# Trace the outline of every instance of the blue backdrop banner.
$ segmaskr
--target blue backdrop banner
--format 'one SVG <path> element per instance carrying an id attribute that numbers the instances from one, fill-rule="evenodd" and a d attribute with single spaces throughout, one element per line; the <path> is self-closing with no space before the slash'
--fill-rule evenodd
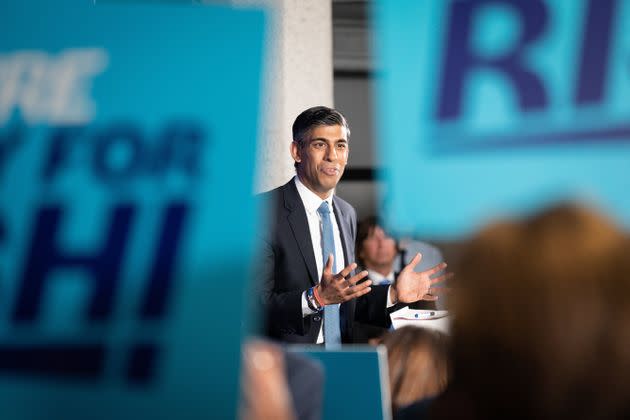
<path id="1" fill-rule="evenodd" d="M 495 217 L 522 214 L 561 200 L 577 200 L 597 205 L 626 226 L 630 226 L 630 100 L 630 30 L 630 0 L 458 0 L 392 1 L 380 0 L 374 6 L 378 82 L 376 106 L 379 151 L 384 164 L 385 187 L 382 204 L 383 215 L 389 228 L 399 233 L 415 233 L 434 238 L 453 239 L 463 237 Z"/>
<path id="2" fill-rule="evenodd" d="M 264 11 L 168 2 L 17 1 L 0 4 L 0 251 L 0 406 L 5 419 L 235 418 L 243 312 L 257 218 L 252 192 L 265 19 Z"/>

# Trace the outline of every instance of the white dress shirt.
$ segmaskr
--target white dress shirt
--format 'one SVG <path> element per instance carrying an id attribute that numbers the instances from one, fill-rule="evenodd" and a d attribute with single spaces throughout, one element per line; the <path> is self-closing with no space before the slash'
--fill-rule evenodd
<path id="1" fill-rule="evenodd" d="M 384 276 L 380 273 L 376 271 L 368 269 L 368 276 L 372 282 L 373 285 L 387 285 L 393 283 L 395 278 L 394 271 L 390 271 L 390 273 L 386 276 Z"/>
<path id="2" fill-rule="evenodd" d="M 298 192 L 306 211 L 308 223 L 317 269 L 318 282 L 321 278 L 324 270 L 322 235 L 322 222 L 318 210 L 323 201 L 327 201 L 331 214 L 331 220 L 332 224 L 335 249 L 333 272 L 335 274 L 342 270 L 346 265 L 344 257 L 340 233 L 336 217 L 333 211 L 332 194 L 324 200 L 306 187 L 297 176 L 294 179 Z M 315 313 L 307 306 L 306 291 L 302 295 L 302 312 L 304 317 Z M 321 327 L 317 339 L 317 343 L 323 343 L 323 330 Z"/>
<path id="3" fill-rule="evenodd" d="M 318 282 L 322 276 L 324 265 L 323 257 L 322 228 L 322 223 L 320 215 L 317 211 L 323 201 L 327 202 L 332 215 L 331 220 L 333 228 L 333 233 L 335 248 L 333 271 L 334 275 L 350 264 L 345 261 L 343 251 L 340 233 L 336 216 L 333 211 L 333 207 L 332 200 L 334 192 L 324 200 L 310 190 L 295 175 L 294 179 L 298 193 L 305 208 L 307 217 L 309 230 L 313 247 L 317 269 Z M 307 304 L 306 291 L 302 294 L 302 310 L 303 318 L 314 313 Z M 316 343 L 320 344 L 324 342 L 323 337 L 323 322 Z M 394 304 L 390 298 L 389 290 L 388 288 L 386 306 L 390 307 Z M 394 274 L 392 271 L 391 276 L 391 280 L 393 283 Z"/>

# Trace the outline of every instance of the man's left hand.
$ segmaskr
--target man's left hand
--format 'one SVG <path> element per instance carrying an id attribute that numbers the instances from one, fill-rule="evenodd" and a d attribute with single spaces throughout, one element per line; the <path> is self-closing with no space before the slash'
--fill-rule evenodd
<path id="1" fill-rule="evenodd" d="M 438 299 L 437 294 L 441 291 L 441 287 L 434 287 L 434 285 L 452 277 L 452 273 L 445 273 L 434 278 L 430 278 L 446 268 L 447 264 L 443 262 L 425 271 L 419 272 L 414 272 L 414 269 L 423 257 L 418 253 L 413 259 L 400 273 L 390 289 L 390 297 L 392 302 L 412 303 L 420 300 L 433 301 Z"/>

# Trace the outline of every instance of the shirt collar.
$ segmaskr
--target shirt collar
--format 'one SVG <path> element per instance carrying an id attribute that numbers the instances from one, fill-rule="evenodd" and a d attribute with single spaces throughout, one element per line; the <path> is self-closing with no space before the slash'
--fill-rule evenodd
<path id="1" fill-rule="evenodd" d="M 383 275 L 373 270 L 368 270 L 368 276 L 372 281 L 374 285 L 377 285 L 385 283 L 383 282 L 393 283 L 394 279 L 394 271 L 391 271 L 387 276 L 383 276 Z"/>
<path id="2" fill-rule="evenodd" d="M 324 200 L 312 191 L 305 186 L 299 179 L 296 175 L 294 178 L 297 189 L 301 199 L 308 214 L 315 214 L 323 201 L 328 202 L 329 208 L 332 213 L 333 198 L 334 192 L 330 194 L 328 198 Z"/>

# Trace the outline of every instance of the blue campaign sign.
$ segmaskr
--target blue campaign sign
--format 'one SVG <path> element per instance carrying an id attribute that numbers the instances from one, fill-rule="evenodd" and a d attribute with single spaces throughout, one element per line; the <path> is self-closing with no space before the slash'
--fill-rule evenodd
<path id="1" fill-rule="evenodd" d="M 0 404 L 4 419 L 231 418 L 236 417 L 241 333 L 257 215 L 252 194 L 265 18 L 264 11 L 198 6 L 168 2 L 111 3 L 94 5 L 92 1 L 15 1 L 0 4 L 2 35 L 0 39 Z"/>
<path id="2" fill-rule="evenodd" d="M 383 200 L 383 217 L 390 228 L 400 233 L 412 232 L 434 238 L 459 239 L 497 216 L 517 215 L 563 200 L 579 200 L 595 204 L 630 228 L 630 100 L 630 30 L 630 0 L 464 0 L 376 1 L 374 13 L 376 20 L 375 40 L 378 72 L 376 110 L 379 151 L 384 163 L 385 193 Z"/>
<path id="3" fill-rule="evenodd" d="M 287 350 L 306 355 L 321 362 L 324 369 L 324 386 L 322 414 L 322 419 L 351 419 L 374 420 L 388 420 L 392 419 L 390 389 L 387 359 L 387 349 L 383 346 L 352 346 L 342 350 L 332 351 L 319 349 L 315 346 L 308 346 L 292 345 Z M 354 400 L 354 404 L 348 403 Z"/>

